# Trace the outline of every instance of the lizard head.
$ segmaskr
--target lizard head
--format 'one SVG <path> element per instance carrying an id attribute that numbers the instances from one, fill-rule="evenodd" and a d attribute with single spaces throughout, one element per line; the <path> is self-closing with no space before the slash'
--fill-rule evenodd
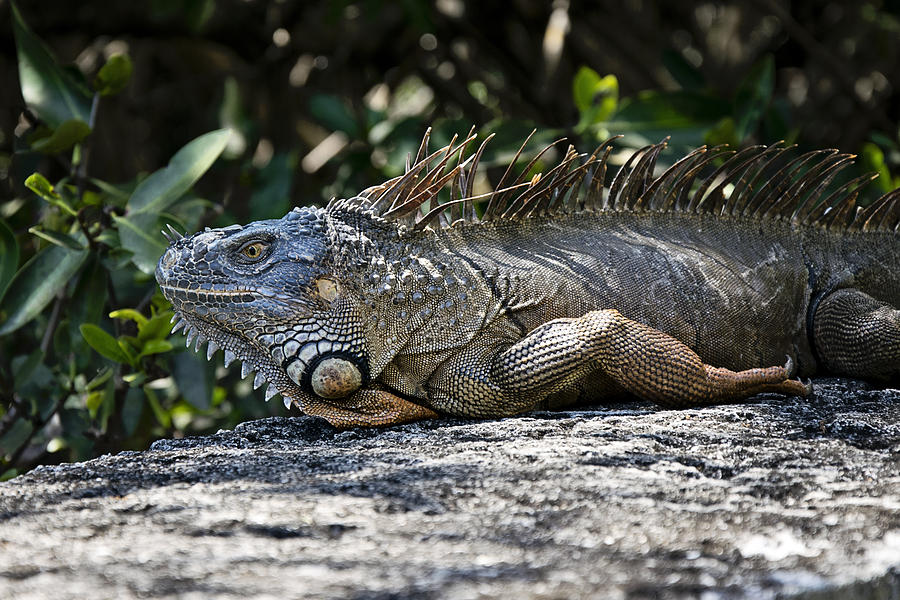
<path id="1" fill-rule="evenodd" d="M 294 210 L 281 219 L 254 222 L 248 225 L 206 230 L 185 238 L 175 233 L 157 266 L 156 278 L 165 297 L 171 302 L 179 321 L 175 328 L 184 327 L 190 344 L 197 338 L 197 347 L 208 339 L 208 359 L 220 348 L 224 349 L 226 366 L 236 358 L 243 362 L 242 377 L 255 371 L 254 388 L 268 382 L 267 399 L 280 391 L 288 406 L 292 398 L 300 403 L 311 395 L 327 399 L 344 397 L 367 382 L 366 348 L 353 303 L 343 286 L 327 269 L 331 255 L 322 209 L 306 208 Z"/>

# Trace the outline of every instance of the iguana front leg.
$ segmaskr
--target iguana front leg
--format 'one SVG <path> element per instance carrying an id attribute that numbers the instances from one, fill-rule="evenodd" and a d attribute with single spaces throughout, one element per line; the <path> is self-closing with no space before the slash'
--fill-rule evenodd
<path id="1" fill-rule="evenodd" d="M 412 403 L 386 390 L 366 388 L 358 390 L 345 398 L 330 401 L 306 395 L 292 399 L 305 414 L 321 417 L 338 429 L 347 429 L 357 427 L 386 426 L 412 422 L 425 419 L 438 418 L 438 414 L 428 408 Z"/>
<path id="2" fill-rule="evenodd" d="M 804 395 L 809 391 L 800 381 L 790 380 L 791 365 L 753 369 L 737 372 L 704 364 L 698 355 L 684 344 L 663 332 L 626 318 L 615 310 L 593 311 L 577 319 L 557 319 L 540 326 L 514 345 L 491 356 L 490 349 L 486 347 L 459 358 L 444 367 L 430 383 L 430 396 L 436 408 L 474 416 L 502 415 L 529 409 L 549 395 L 563 390 L 588 374 L 598 370 L 627 392 L 667 407 L 701 406 L 744 399 L 762 392 Z"/>

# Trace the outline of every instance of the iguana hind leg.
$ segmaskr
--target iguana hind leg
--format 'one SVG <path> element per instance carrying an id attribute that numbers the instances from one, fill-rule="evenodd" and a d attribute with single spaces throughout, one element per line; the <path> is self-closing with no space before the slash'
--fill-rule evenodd
<path id="1" fill-rule="evenodd" d="M 593 311 L 577 319 L 558 319 L 544 324 L 507 349 L 495 354 L 487 365 L 483 364 L 487 352 L 460 357 L 454 364 L 448 364 L 430 386 L 430 394 L 437 409 L 460 413 L 457 407 L 474 416 L 509 414 L 538 406 L 547 397 L 565 391 L 588 374 L 601 372 L 615 387 L 667 407 L 691 407 L 741 400 L 762 392 L 774 392 L 793 395 L 804 395 L 809 391 L 801 382 L 790 379 L 791 364 L 736 372 L 704 364 L 698 355 L 683 343 L 658 330 L 626 318 L 614 310 Z"/>
<path id="2" fill-rule="evenodd" d="M 813 334 L 815 346 L 819 356 L 827 369 L 837 374 L 885 380 L 900 380 L 900 310 L 878 300 L 856 289 L 841 289 L 830 294 L 821 301 L 816 310 L 813 323 Z"/>
<path id="3" fill-rule="evenodd" d="M 628 392 L 668 407 L 700 406 L 738 400 L 766 391 L 802 395 L 807 391 L 802 382 L 790 380 L 790 365 L 746 370 L 737 372 L 704 364 L 698 355 L 683 343 L 656 329 L 626 318 L 614 310 L 592 311 L 579 319 L 563 319 L 547 323 L 498 357 L 495 373 L 501 386 L 515 388 L 551 376 L 555 372 L 562 376 L 589 361 Z"/>

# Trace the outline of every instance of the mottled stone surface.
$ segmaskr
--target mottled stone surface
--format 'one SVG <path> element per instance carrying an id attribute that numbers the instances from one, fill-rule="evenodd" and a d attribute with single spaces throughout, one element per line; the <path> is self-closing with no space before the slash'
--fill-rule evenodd
<path id="1" fill-rule="evenodd" d="M 239 598 L 726 598 L 900 598 L 900 391 L 875 391 L 845 380 L 822 380 L 815 398 L 799 401 L 766 395 L 760 403 L 698 410 L 658 411 L 646 405 L 620 405 L 587 411 L 537 414 L 495 421 L 445 420 L 386 429 L 340 432 L 308 417 L 254 421 L 212 436 L 157 442 L 149 452 L 126 452 L 86 462 L 39 469 L 0 485 L 0 596 L 5 598 L 208 597 Z"/>

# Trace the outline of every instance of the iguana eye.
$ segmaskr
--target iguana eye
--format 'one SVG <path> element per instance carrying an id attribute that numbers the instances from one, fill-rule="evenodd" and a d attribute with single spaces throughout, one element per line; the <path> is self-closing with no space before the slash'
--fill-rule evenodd
<path id="1" fill-rule="evenodd" d="M 262 242 L 257 241 L 247 244 L 240 249 L 241 254 L 248 259 L 253 260 L 257 260 L 262 257 L 267 246 Z"/>

